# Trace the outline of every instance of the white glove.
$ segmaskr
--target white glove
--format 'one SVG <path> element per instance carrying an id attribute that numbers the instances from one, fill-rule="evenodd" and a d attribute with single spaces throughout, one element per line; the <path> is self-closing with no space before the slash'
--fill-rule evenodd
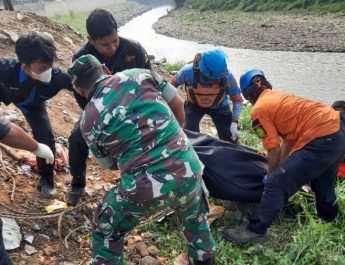
<path id="1" fill-rule="evenodd" d="M 238 124 L 236 122 L 232 122 L 230 127 L 231 137 L 234 141 L 236 141 L 238 137 Z"/>
<path id="2" fill-rule="evenodd" d="M 54 162 L 54 157 L 53 153 L 50 148 L 46 145 L 41 143 L 38 143 L 38 148 L 32 153 L 34 154 L 38 157 L 45 159 L 47 164 L 53 164 Z"/>

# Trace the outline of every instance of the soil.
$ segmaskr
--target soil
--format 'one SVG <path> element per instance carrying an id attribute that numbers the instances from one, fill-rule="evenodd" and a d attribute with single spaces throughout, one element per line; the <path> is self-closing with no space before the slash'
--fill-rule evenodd
<path id="1" fill-rule="evenodd" d="M 23 235 L 31 235 L 35 238 L 31 244 L 23 240 L 20 247 L 14 250 L 8 251 L 10 257 L 15 265 L 36 264 L 68 265 L 77 264 L 87 264 L 90 259 L 90 233 L 93 213 L 98 201 L 102 198 L 104 193 L 119 180 L 119 172 L 101 170 L 97 165 L 94 159 L 91 155 L 88 160 L 86 194 L 82 199 L 83 205 L 73 209 L 69 208 L 67 213 L 63 215 L 59 223 L 59 217 L 38 219 L 28 218 L 21 219 L 16 218 Z M 48 18 L 31 13 L 19 13 L 0 10 L 0 57 L 14 56 L 14 44 L 18 36 L 29 31 L 47 32 L 55 41 L 58 53 L 57 65 L 66 70 L 71 62 L 72 55 L 85 41 L 80 35 L 67 26 L 53 22 Z M 24 172 L 22 167 L 25 163 L 21 157 L 29 154 L 6 147 L 7 152 L 1 146 L 0 155 L 0 213 L 16 211 L 26 213 L 47 214 L 43 207 L 53 203 L 55 201 L 41 198 L 36 189 L 39 176 L 36 172 Z M 48 102 L 48 112 L 56 139 L 66 142 L 75 123 L 79 118 L 81 111 L 70 91 L 64 90 Z M 162 246 L 159 240 L 155 241 L 155 245 L 135 229 L 126 239 L 126 259 L 133 262 L 129 264 L 139 264 L 144 258 L 138 255 L 142 247 L 149 246 L 151 250 L 156 246 L 159 250 Z M 0 108 L 0 116 L 11 115 L 12 121 L 29 133 L 30 129 L 20 111 L 13 105 L 6 106 L 2 104 Z M 63 171 L 57 171 L 55 179 L 57 188 L 57 199 L 63 201 L 71 180 L 70 174 Z M 133 9 L 125 11 L 118 6 L 111 9 L 114 14 L 127 14 L 124 18 L 117 19 L 120 25 L 133 16 L 142 13 L 145 8 L 133 13 Z M 214 126 L 209 126 L 210 120 L 206 119 L 204 129 L 211 134 L 215 134 Z M 28 254 L 24 249 L 29 245 L 36 249 L 38 253 Z M 166 259 L 155 254 L 149 254 L 163 264 Z M 14 179 L 16 184 L 12 201 L 11 198 Z M 6 204 L 12 211 L 6 209 Z M 167 77 L 169 73 L 162 73 Z"/>
<path id="2" fill-rule="evenodd" d="M 74 209 L 69 208 L 69 212 L 63 216 L 60 227 L 58 217 L 38 219 L 26 218 L 22 219 L 16 218 L 23 235 L 31 235 L 35 238 L 32 243 L 22 241 L 20 248 L 7 252 L 14 264 L 62 264 L 66 265 L 77 264 L 87 264 L 90 260 L 90 235 L 93 213 L 98 201 L 102 198 L 104 193 L 119 181 L 119 171 L 100 170 L 91 154 L 88 161 L 87 175 L 88 180 L 86 189 L 87 193 L 82 197 L 82 202 L 90 201 Z M 29 31 L 47 32 L 55 41 L 58 57 L 56 64 L 65 70 L 69 66 L 73 54 L 85 41 L 82 36 L 75 32 L 68 26 L 56 23 L 46 17 L 37 15 L 33 13 L 19 13 L 0 10 L 0 57 L 14 56 L 14 44 L 18 36 Z M 6 205 L 12 210 L 24 213 L 36 213 L 47 214 L 43 207 L 52 204 L 54 200 L 44 199 L 38 193 L 36 187 L 39 177 L 37 173 L 32 171 L 26 172 L 21 168 L 24 163 L 22 157 L 30 154 L 23 151 L 0 147 L 0 190 L 0 213 L 12 212 L 5 207 Z M 75 123 L 81 114 L 81 110 L 75 101 L 72 93 L 63 89 L 58 95 L 48 101 L 48 112 L 56 139 L 61 139 L 65 143 Z M 11 121 L 22 127 L 25 131 L 30 132 L 29 127 L 20 111 L 12 104 L 8 106 L 1 104 L 0 109 L 0 116 L 12 116 Z M 63 201 L 71 180 L 70 174 L 63 171 L 57 171 L 55 179 L 57 190 L 57 199 Z M 119 25 L 149 8 L 137 5 L 132 11 L 128 10 L 129 3 L 124 7 L 117 6 L 109 9 L 113 12 L 122 14 L 118 21 Z M 127 257 L 131 258 L 130 253 L 134 253 L 136 260 L 140 260 L 135 249 L 135 244 L 139 241 L 145 242 L 135 230 L 129 237 L 134 236 L 135 240 L 131 240 L 133 247 L 131 251 L 127 251 Z M 26 245 L 30 245 L 36 249 L 37 253 L 29 255 L 25 250 Z M 13 200 L 11 200 L 14 179 L 16 183 Z M 90 198 L 96 194 L 95 199 Z M 65 243 L 67 239 L 68 249 Z"/>
<path id="3" fill-rule="evenodd" d="M 175 9 L 167 15 L 154 24 L 154 29 L 159 33 L 180 39 L 191 40 L 201 43 L 206 43 L 234 48 L 239 48 L 261 50 L 281 51 L 334 52 L 345 52 L 345 17 L 334 14 L 294 13 L 280 13 L 267 12 L 263 13 L 225 12 L 201 12 L 197 10 L 189 9 Z"/>

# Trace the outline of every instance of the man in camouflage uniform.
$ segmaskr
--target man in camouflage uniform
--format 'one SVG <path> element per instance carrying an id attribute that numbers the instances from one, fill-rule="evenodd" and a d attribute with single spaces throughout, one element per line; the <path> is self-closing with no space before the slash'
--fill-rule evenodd
<path id="1" fill-rule="evenodd" d="M 121 172 L 121 182 L 107 193 L 95 213 L 92 238 L 93 244 L 92 264 L 124 264 L 123 257 L 124 234 L 134 228 L 143 219 L 168 207 L 174 208 L 181 216 L 183 223 L 183 232 L 188 243 L 188 254 L 193 260 L 195 265 L 204 264 L 211 264 L 215 251 L 215 244 L 206 217 L 208 206 L 206 191 L 201 175 L 203 166 L 167 104 L 162 97 L 161 92 L 167 84 L 166 82 L 158 83 L 152 76 L 149 70 L 141 69 L 133 69 L 120 72 L 112 76 L 104 75 L 102 66 L 96 58 L 91 55 L 84 55 L 75 61 L 68 70 L 73 80 L 75 90 L 89 100 L 81 119 L 81 131 L 91 151 L 103 168 L 119 168 Z"/>

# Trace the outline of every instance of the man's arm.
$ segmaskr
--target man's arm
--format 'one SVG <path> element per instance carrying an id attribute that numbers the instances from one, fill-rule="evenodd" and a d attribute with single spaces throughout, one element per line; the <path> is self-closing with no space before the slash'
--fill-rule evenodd
<path id="1" fill-rule="evenodd" d="M 281 145 L 281 146 L 280 163 L 278 164 L 282 164 L 286 159 L 290 153 L 292 149 L 293 146 L 292 145 L 288 143 L 284 140 Z"/>
<path id="2" fill-rule="evenodd" d="M 243 104 L 243 100 L 240 89 L 233 75 L 230 72 L 230 74 L 227 81 L 228 91 L 228 95 L 233 104 L 233 109 L 232 113 L 233 119 L 234 122 L 238 122 L 242 110 Z"/>
<path id="3" fill-rule="evenodd" d="M 181 96 L 178 95 L 176 88 L 169 83 L 164 80 L 163 79 L 160 75 L 158 75 L 155 71 L 151 70 L 151 74 L 154 79 L 158 82 L 162 90 L 162 96 L 168 104 L 176 119 L 182 128 L 183 126 L 185 121 L 184 102 L 184 101 Z"/>
<path id="4" fill-rule="evenodd" d="M 183 127 L 185 120 L 184 101 L 181 96 L 180 96 L 176 93 L 175 97 L 171 100 L 168 104 L 180 126 Z"/>
<path id="5" fill-rule="evenodd" d="M 270 174 L 280 165 L 281 153 L 281 148 L 278 144 L 278 146 L 272 149 L 268 150 L 267 154 L 268 164 L 268 174 Z"/>
<path id="6" fill-rule="evenodd" d="M 37 156 L 46 159 L 47 163 L 51 164 L 54 163 L 54 156 L 50 148 L 43 144 L 37 142 L 31 137 L 21 129 L 21 128 L 5 119 L 0 119 L 0 142 L 11 147 L 25 150 L 29 151 L 33 153 Z"/>
<path id="7" fill-rule="evenodd" d="M 21 128 L 14 124 L 10 124 L 10 129 L 8 132 L 1 140 L 2 143 L 9 146 L 14 148 L 26 150 L 32 152 L 33 152 L 38 149 L 38 144 L 34 139 L 24 132 Z"/>

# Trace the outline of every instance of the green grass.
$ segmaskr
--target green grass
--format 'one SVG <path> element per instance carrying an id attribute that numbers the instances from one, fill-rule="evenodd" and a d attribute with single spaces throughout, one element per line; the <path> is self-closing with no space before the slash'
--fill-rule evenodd
<path id="1" fill-rule="evenodd" d="M 167 64 L 162 66 L 161 68 L 166 71 L 170 72 L 171 71 L 178 71 L 187 63 L 183 62 L 176 62 L 172 64 Z"/>
<path id="2" fill-rule="evenodd" d="M 252 107 L 250 106 L 246 106 L 242 111 L 239 122 L 239 136 L 241 144 L 242 144 L 260 151 L 264 151 L 261 141 L 257 136 L 252 129 L 251 124 L 251 119 L 250 114 Z"/>
<path id="3" fill-rule="evenodd" d="M 341 13 L 345 14 L 345 4 L 344 0 L 215 0 L 211 1 L 205 0 L 187 0 L 186 5 L 199 9 L 202 11 L 213 10 L 230 10 L 253 11 L 281 11 L 300 10 L 304 10 L 322 12 L 328 12 Z"/>
<path id="4" fill-rule="evenodd" d="M 330 223 L 326 223 L 320 220 L 316 215 L 314 200 L 313 195 L 300 192 L 291 198 L 288 204 L 283 212 L 270 228 L 268 240 L 261 243 L 238 245 L 230 243 L 223 239 L 223 233 L 225 229 L 238 225 L 242 222 L 243 218 L 249 211 L 252 205 L 238 204 L 232 202 L 219 200 L 211 198 L 212 202 L 218 205 L 222 205 L 226 208 L 226 212 L 224 216 L 213 223 L 211 228 L 216 241 L 217 252 L 216 257 L 216 264 L 221 265 L 235 264 L 242 265 L 345 265 L 345 182 L 338 181 L 336 188 L 340 209 L 340 213 L 335 222 Z M 168 258 L 168 264 L 173 264 L 174 259 L 179 255 L 186 252 L 186 245 L 181 232 L 181 228 L 179 224 L 176 220 L 176 216 L 170 216 L 167 221 L 161 224 L 152 223 L 139 229 L 143 232 L 149 231 L 162 241 L 167 246 L 162 251 L 160 255 Z M 241 141 L 248 141 L 248 145 L 254 148 L 258 148 L 262 147 L 258 140 L 251 130 L 250 113 L 251 107 L 249 106 L 243 110 L 240 125 Z"/>
<path id="5" fill-rule="evenodd" d="M 269 231 L 269 237 L 267 241 L 261 243 L 238 245 L 230 243 L 223 239 L 223 233 L 225 229 L 232 227 L 241 223 L 238 217 L 242 217 L 247 213 L 247 208 L 234 203 L 217 200 L 217 204 L 224 205 L 228 211 L 225 216 L 218 220 L 211 226 L 212 232 L 216 240 L 217 253 L 216 258 L 216 264 L 257 265 L 329 265 L 341 265 L 345 264 L 345 235 L 344 210 L 341 211 L 340 215 L 335 222 L 327 223 L 319 220 L 316 216 L 314 203 L 306 198 L 304 195 L 298 193 L 291 199 L 286 211 L 281 216 L 271 227 Z M 174 259 L 179 255 L 186 252 L 186 246 L 182 235 L 181 230 L 174 217 L 170 217 L 164 224 L 152 224 L 141 228 L 141 231 L 150 231 L 166 245 L 160 255 L 168 258 L 169 262 L 166 264 L 173 264 Z M 345 183 L 337 183 L 338 196 L 340 204 L 343 210 L 345 206 Z M 241 210 L 240 214 L 235 214 L 234 208 Z"/>
<path id="6" fill-rule="evenodd" d="M 86 18 L 88 17 L 89 13 L 90 12 L 75 13 L 72 11 L 70 11 L 69 14 L 57 14 L 52 17 L 52 19 L 56 22 L 66 24 L 68 25 L 76 31 L 80 33 L 84 36 L 86 37 L 87 36 L 86 25 Z"/>

